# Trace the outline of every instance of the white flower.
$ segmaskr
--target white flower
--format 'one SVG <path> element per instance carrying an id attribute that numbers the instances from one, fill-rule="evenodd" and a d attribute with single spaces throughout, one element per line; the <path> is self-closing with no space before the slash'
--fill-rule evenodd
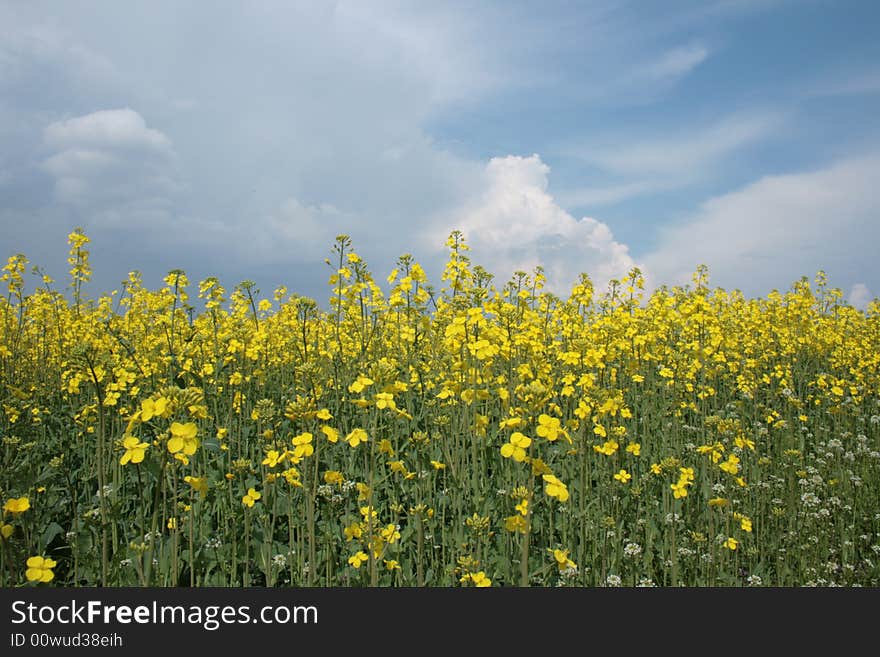
<path id="1" fill-rule="evenodd" d="M 808 492 L 801 495 L 801 500 L 803 505 L 807 507 L 814 507 L 820 505 L 820 500 L 814 493 Z"/>
<path id="2" fill-rule="evenodd" d="M 638 543 L 630 542 L 625 545 L 624 550 L 624 555 L 633 558 L 639 556 L 642 552 L 642 548 Z"/>
<path id="3" fill-rule="evenodd" d="M 606 581 L 606 586 L 611 587 L 619 587 L 623 584 L 620 576 L 612 574 L 607 576 Z"/>

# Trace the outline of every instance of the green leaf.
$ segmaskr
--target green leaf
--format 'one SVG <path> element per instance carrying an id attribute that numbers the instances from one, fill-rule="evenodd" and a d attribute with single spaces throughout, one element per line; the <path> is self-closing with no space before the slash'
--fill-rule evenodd
<path id="1" fill-rule="evenodd" d="M 41 547 L 45 550 L 56 536 L 63 532 L 63 528 L 56 522 L 52 522 L 41 535 L 40 542 Z"/>

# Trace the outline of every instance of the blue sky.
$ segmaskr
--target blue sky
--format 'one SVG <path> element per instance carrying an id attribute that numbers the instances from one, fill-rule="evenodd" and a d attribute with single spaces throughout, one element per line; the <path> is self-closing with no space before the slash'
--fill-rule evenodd
<path id="1" fill-rule="evenodd" d="M 872 2 L 726 0 L 698 2 L 220 2 L 185 5 L 175 2 L 0 2 L 0 223 L 4 256 L 21 251 L 63 281 L 66 233 L 81 224 L 93 239 L 94 291 L 116 287 L 130 269 L 140 269 L 151 287 L 171 268 L 183 267 L 193 280 L 216 274 L 229 286 L 253 278 L 267 295 L 276 284 L 324 300 L 328 272 L 323 262 L 336 233 L 349 233 L 377 276 L 384 278 L 400 254 L 411 251 L 435 278 L 443 266 L 445 235 L 462 228 L 478 261 L 504 282 L 514 270 L 545 266 L 554 290 L 564 292 L 582 270 L 600 286 L 639 265 L 652 285 L 686 283 L 698 263 L 709 264 L 713 283 L 760 296 L 822 270 L 860 307 L 880 289 L 875 245 L 880 242 L 880 6 Z"/>

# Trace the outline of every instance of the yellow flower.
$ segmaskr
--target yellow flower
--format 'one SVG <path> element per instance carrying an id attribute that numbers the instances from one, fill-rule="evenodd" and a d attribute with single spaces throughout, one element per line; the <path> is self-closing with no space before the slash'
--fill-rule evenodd
<path id="1" fill-rule="evenodd" d="M 753 528 L 752 524 L 752 520 L 748 517 L 742 514 L 738 513 L 734 513 L 734 518 L 740 522 L 740 526 L 743 531 L 748 532 L 752 532 Z"/>
<path id="2" fill-rule="evenodd" d="M 551 442 L 555 442 L 560 436 L 565 437 L 569 443 L 573 442 L 565 429 L 561 427 L 560 419 L 544 414 L 540 414 L 538 420 L 538 425 L 536 429 L 537 435 L 546 439 Z"/>
<path id="3" fill-rule="evenodd" d="M 314 448 L 312 444 L 313 436 L 310 432 L 305 432 L 294 437 L 291 441 L 294 447 L 293 457 L 297 459 L 311 456 L 314 452 Z"/>
<path id="4" fill-rule="evenodd" d="M 739 471 L 739 465 L 740 460 L 737 456 L 733 454 L 729 454 L 727 460 L 719 465 L 720 469 L 732 475 L 736 475 Z"/>
<path id="5" fill-rule="evenodd" d="M 182 451 L 185 455 L 190 456 L 194 454 L 198 448 L 200 443 L 197 437 L 197 428 L 195 423 L 190 422 L 183 424 L 174 421 L 170 427 L 171 437 L 168 441 L 167 446 L 169 452 L 175 454 Z"/>
<path id="6" fill-rule="evenodd" d="M 477 588 L 491 587 L 491 580 L 486 575 L 484 571 L 480 571 L 476 573 L 468 573 L 461 577 L 460 581 L 465 584 L 470 582 Z"/>
<path id="7" fill-rule="evenodd" d="M 400 563 L 396 560 L 392 559 L 390 560 L 384 560 L 384 563 L 387 570 L 392 571 L 396 570 L 400 570 Z"/>
<path id="8" fill-rule="evenodd" d="M 320 410 L 316 414 L 316 418 L 325 421 L 332 419 L 332 416 L 328 409 L 325 408 Z"/>
<path id="9" fill-rule="evenodd" d="M 286 459 L 290 453 L 288 451 L 280 452 L 277 450 L 269 450 L 266 456 L 262 462 L 263 465 L 267 465 L 271 468 L 275 467 Z"/>
<path id="10" fill-rule="evenodd" d="M 610 439 L 601 445 L 594 445 L 593 448 L 595 452 L 609 456 L 613 455 L 617 451 L 619 447 L 619 443 L 614 439 Z"/>
<path id="11" fill-rule="evenodd" d="M 0 535 L 3 539 L 7 539 L 11 537 L 14 531 L 13 525 L 5 523 L 0 523 Z"/>
<path id="12" fill-rule="evenodd" d="M 247 494 L 242 497 L 242 502 L 246 507 L 252 508 L 257 501 L 262 497 L 260 493 L 253 488 L 249 488 Z"/>
<path id="13" fill-rule="evenodd" d="M 552 473 L 549 467 L 542 459 L 538 458 L 533 458 L 531 461 L 532 471 L 532 475 L 536 477 L 544 474 L 548 474 Z"/>
<path id="14" fill-rule="evenodd" d="M 755 442 L 752 440 L 743 436 L 737 436 L 734 441 L 737 447 L 744 449 L 749 449 L 753 451 L 755 450 Z"/>
<path id="15" fill-rule="evenodd" d="M 499 425 L 501 429 L 508 428 L 516 428 L 524 424 L 524 421 L 519 417 L 510 417 L 501 421 Z"/>
<path id="16" fill-rule="evenodd" d="M 136 464 L 141 463 L 144 459 L 145 453 L 150 444 L 140 441 L 137 437 L 128 436 L 123 441 L 124 454 L 120 458 L 120 464 L 125 465 L 130 462 Z"/>
<path id="17" fill-rule="evenodd" d="M 353 383 L 349 385 L 348 390 L 353 393 L 360 393 L 367 387 L 373 384 L 375 382 L 373 380 L 365 376 L 359 376 Z"/>
<path id="18" fill-rule="evenodd" d="M 640 451 L 641 447 L 640 443 L 629 443 L 626 448 L 626 452 L 630 453 L 637 457 L 640 456 Z"/>
<path id="19" fill-rule="evenodd" d="M 359 551 L 353 555 L 349 557 L 348 562 L 350 565 L 356 569 L 360 569 L 361 565 L 369 560 L 369 556 L 363 551 Z"/>
<path id="20" fill-rule="evenodd" d="M 207 477 L 197 477 L 186 475 L 183 480 L 190 485 L 195 491 L 199 493 L 203 499 L 208 494 L 208 484 Z"/>
<path id="21" fill-rule="evenodd" d="M 356 428 L 347 435 L 345 439 L 352 448 L 356 448 L 360 443 L 368 441 L 368 436 L 366 431 L 360 428 Z"/>
<path id="22" fill-rule="evenodd" d="M 523 516 L 528 516 L 528 503 L 529 505 L 528 499 L 522 499 L 520 503 L 515 506 L 515 509 Z"/>
<path id="23" fill-rule="evenodd" d="M 556 498 L 561 502 L 566 502 L 569 498 L 569 493 L 565 484 L 553 475 L 551 474 L 544 474 L 542 477 L 545 483 L 545 492 L 548 496 Z"/>
<path id="24" fill-rule="evenodd" d="M 363 526 L 359 523 L 352 523 L 352 524 L 344 528 L 344 535 L 347 542 L 356 539 L 360 539 L 363 535 Z"/>
<path id="25" fill-rule="evenodd" d="M 329 484 L 342 485 L 345 481 L 344 477 L 341 472 L 333 470 L 329 470 L 324 473 L 323 477 L 324 483 Z"/>
<path id="26" fill-rule="evenodd" d="M 510 532 L 526 533 L 528 525 L 526 521 L 522 515 L 517 514 L 505 518 L 505 529 Z"/>
<path id="27" fill-rule="evenodd" d="M 655 463 L 651 464 L 650 469 L 653 474 L 658 475 L 662 473 L 662 469 L 660 465 L 661 464 L 659 464 Z"/>
<path id="28" fill-rule="evenodd" d="M 396 410 L 396 405 L 394 401 L 392 393 L 386 393 L 382 392 L 375 395 L 375 404 L 378 409 L 386 409 Z"/>
<path id="29" fill-rule="evenodd" d="M 516 431 L 511 434 L 509 441 L 500 448 L 501 455 L 505 458 L 512 458 L 518 462 L 524 461 L 526 457 L 526 450 L 531 444 L 531 439 L 520 432 Z"/>
<path id="30" fill-rule="evenodd" d="M 622 483 L 627 483 L 632 479 L 632 475 L 628 473 L 625 469 L 621 469 L 618 473 L 614 474 L 614 479 Z"/>
<path id="31" fill-rule="evenodd" d="M 25 574 L 28 581 L 47 583 L 54 578 L 53 568 L 57 565 L 55 561 L 50 558 L 45 558 L 41 556 L 33 556 L 28 558 L 26 563 L 27 569 Z"/>
<path id="32" fill-rule="evenodd" d="M 732 551 L 736 550 L 739 544 L 738 540 L 730 536 L 722 545 L 724 547 Z"/>
<path id="33" fill-rule="evenodd" d="M 159 397 L 156 399 L 146 399 L 142 401 L 140 415 L 142 421 L 146 422 L 155 417 L 162 417 L 166 415 L 168 408 L 169 400 L 164 397 Z"/>
<path id="34" fill-rule="evenodd" d="M 446 468 L 445 464 L 439 461 L 433 460 L 429 461 L 433 467 L 437 470 L 442 470 Z"/>
<path id="35" fill-rule="evenodd" d="M 397 460 L 393 461 L 388 461 L 387 464 L 390 467 L 391 471 L 403 475 L 405 478 L 409 473 L 403 461 L 401 460 Z"/>
<path id="36" fill-rule="evenodd" d="M 577 568 L 577 564 L 569 558 L 568 550 L 565 550 L 548 548 L 548 552 L 553 555 L 555 561 L 559 570 L 561 571 L 573 568 Z"/>
<path id="37" fill-rule="evenodd" d="M 688 493 L 687 488 L 687 482 L 680 481 L 675 484 L 670 484 L 673 491 L 673 495 L 675 499 L 679 499 L 687 497 Z"/>
<path id="38" fill-rule="evenodd" d="M 27 511 L 30 507 L 29 497 L 23 496 L 19 498 L 12 498 L 8 499 L 3 508 L 4 513 L 19 514 Z"/>
<path id="39" fill-rule="evenodd" d="M 391 544 L 395 543 L 401 536 L 399 531 L 395 524 L 389 524 L 384 528 L 380 531 L 382 539 L 387 543 Z"/>
<path id="40" fill-rule="evenodd" d="M 725 506 L 730 502 L 726 498 L 716 497 L 710 499 L 708 503 L 710 507 L 721 507 Z"/>
<path id="41" fill-rule="evenodd" d="M 339 432 L 334 428 L 326 425 L 321 427 L 321 430 L 324 434 L 329 442 L 334 444 L 338 441 L 339 437 Z"/>

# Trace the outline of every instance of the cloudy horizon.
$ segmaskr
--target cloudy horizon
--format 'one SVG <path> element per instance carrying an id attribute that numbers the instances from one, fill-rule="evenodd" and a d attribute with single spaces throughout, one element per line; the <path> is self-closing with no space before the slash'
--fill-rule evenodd
<path id="1" fill-rule="evenodd" d="M 771 0 L 676 1 L 664 10 L 652 4 L 604 0 L 584 3 L 511 3 L 299 2 L 221 3 L 0 2 L 0 219 L 5 257 L 20 252 L 62 282 L 65 278 L 66 235 L 80 225 L 92 239 L 93 291 L 110 290 L 136 268 L 153 288 L 171 268 L 185 269 L 193 281 L 215 274 L 229 287 L 244 279 L 254 279 L 267 297 L 276 285 L 325 301 L 328 257 L 335 235 L 348 233 L 378 280 L 383 280 L 401 254 L 412 253 L 438 284 L 449 232 L 461 229 L 472 247 L 471 258 L 495 275 L 499 287 L 516 270 L 544 266 L 554 290 L 565 292 L 583 271 L 600 287 L 638 265 L 652 286 L 686 284 L 699 264 L 708 264 L 712 284 L 760 297 L 823 270 L 855 306 L 865 307 L 880 289 L 874 246 L 880 239 L 880 46 L 873 33 L 880 11 L 869 3 Z"/>

